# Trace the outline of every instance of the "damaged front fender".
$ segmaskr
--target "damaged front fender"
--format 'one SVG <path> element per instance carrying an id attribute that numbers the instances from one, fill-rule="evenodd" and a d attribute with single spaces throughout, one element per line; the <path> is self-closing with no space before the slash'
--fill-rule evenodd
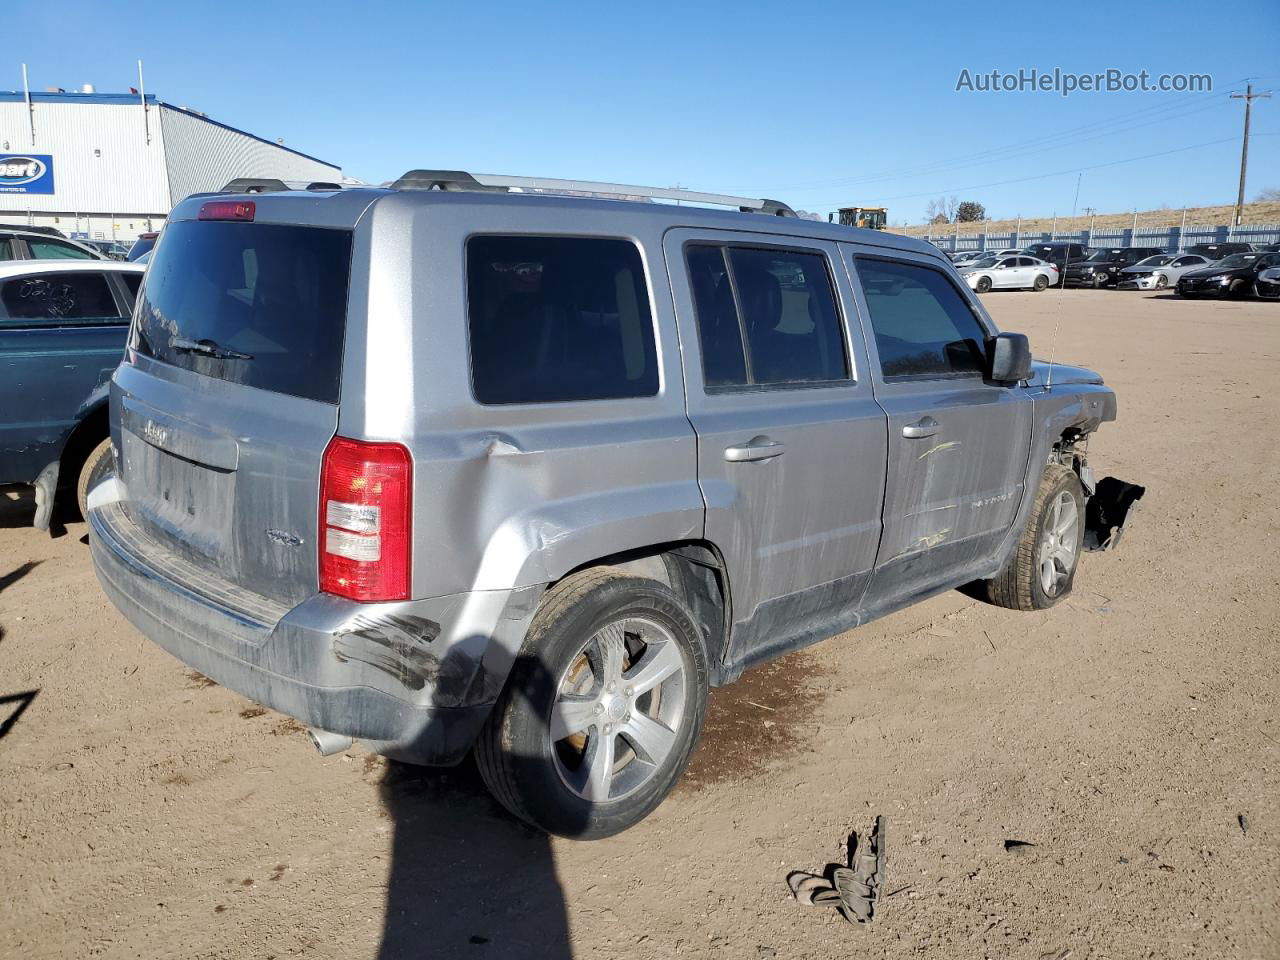
<path id="1" fill-rule="evenodd" d="M 1108 476 L 1099 480 L 1087 501 L 1085 523 L 1084 549 L 1091 551 L 1103 551 L 1115 547 L 1119 542 L 1126 526 L 1146 491 L 1145 487 Z"/>

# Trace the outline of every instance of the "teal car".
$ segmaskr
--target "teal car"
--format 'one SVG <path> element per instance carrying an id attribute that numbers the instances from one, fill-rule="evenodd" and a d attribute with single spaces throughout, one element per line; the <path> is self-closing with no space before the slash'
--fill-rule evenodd
<path id="1" fill-rule="evenodd" d="M 111 459 L 106 393 L 111 374 L 121 359 L 133 306 L 145 271 L 144 265 L 116 261 L 63 259 L 0 261 L 0 485 L 33 485 L 36 489 L 36 527 L 48 529 L 56 504 L 77 500 L 82 513 L 89 482 L 95 473 L 109 468 Z"/>

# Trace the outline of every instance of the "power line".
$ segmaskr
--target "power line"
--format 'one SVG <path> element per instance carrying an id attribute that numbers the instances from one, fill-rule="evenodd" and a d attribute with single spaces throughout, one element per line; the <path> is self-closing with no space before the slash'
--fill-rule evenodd
<path id="1" fill-rule="evenodd" d="M 1097 164 L 1075 167 L 1050 173 L 979 184 L 974 184 L 942 190 L 931 190 L 913 194 L 900 195 L 879 199 L 881 203 L 899 200 L 916 198 L 1010 184 L 1067 175 L 1071 173 L 1104 168 L 1154 158 L 1233 141 L 1234 136 L 1153 153 Z M 1279 132 L 1268 132 L 1254 136 L 1276 136 Z M 820 207 L 824 204 L 812 204 Z"/>
<path id="2" fill-rule="evenodd" d="M 1106 128 L 1118 127 L 1125 129 L 1181 118 L 1211 107 L 1213 103 L 1199 105 L 1188 111 L 1181 110 L 1191 101 L 1203 99 L 1200 94 L 1192 94 L 1155 107 L 1148 107 L 1076 127 L 994 148 L 986 148 L 976 153 L 959 155 L 914 168 L 888 170 L 884 172 L 787 185 L 774 185 L 768 189 L 797 191 L 832 186 L 851 185 L 882 180 L 904 179 L 933 172 L 939 169 L 953 169 L 958 165 L 967 165 L 987 158 L 1008 156 L 1045 149 L 1055 149 L 1059 143 L 1083 142 L 1109 135 L 1115 131 Z M 1148 117 L 1146 123 L 1135 124 L 1128 123 L 1134 117 Z M 1087 137 L 1079 137 L 1083 133 L 1093 134 Z"/>

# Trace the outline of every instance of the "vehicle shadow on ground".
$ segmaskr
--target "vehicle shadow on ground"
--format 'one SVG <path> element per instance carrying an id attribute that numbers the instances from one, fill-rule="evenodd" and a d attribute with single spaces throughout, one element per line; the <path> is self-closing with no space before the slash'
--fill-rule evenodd
<path id="1" fill-rule="evenodd" d="M 432 958 L 571 958 L 567 907 L 556 871 L 550 837 L 517 820 L 491 798 L 470 755 L 458 768 L 438 769 L 387 761 L 380 788 L 385 810 L 395 825 L 380 960 Z M 534 679 L 523 689 L 530 690 L 548 681 L 540 664 L 532 661 Z M 528 761 L 517 757 L 512 762 L 517 769 Z"/>
<path id="2" fill-rule="evenodd" d="M 554 863 L 549 837 L 521 823 L 503 810 L 489 796 L 471 759 L 448 771 L 388 761 L 380 792 L 395 829 L 386 905 L 385 925 L 379 960 L 405 960 L 409 958 L 494 957 L 571 958 L 567 911 Z"/>

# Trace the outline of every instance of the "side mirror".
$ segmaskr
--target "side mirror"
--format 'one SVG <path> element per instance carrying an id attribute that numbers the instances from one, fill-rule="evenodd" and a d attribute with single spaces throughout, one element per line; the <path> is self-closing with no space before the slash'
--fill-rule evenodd
<path id="1" fill-rule="evenodd" d="M 1031 375 L 1032 358 L 1028 340 L 1025 335 L 1017 333 L 1000 333 L 989 341 L 988 352 L 990 363 L 990 380 L 1002 383 L 1012 383 L 1028 379 Z"/>

